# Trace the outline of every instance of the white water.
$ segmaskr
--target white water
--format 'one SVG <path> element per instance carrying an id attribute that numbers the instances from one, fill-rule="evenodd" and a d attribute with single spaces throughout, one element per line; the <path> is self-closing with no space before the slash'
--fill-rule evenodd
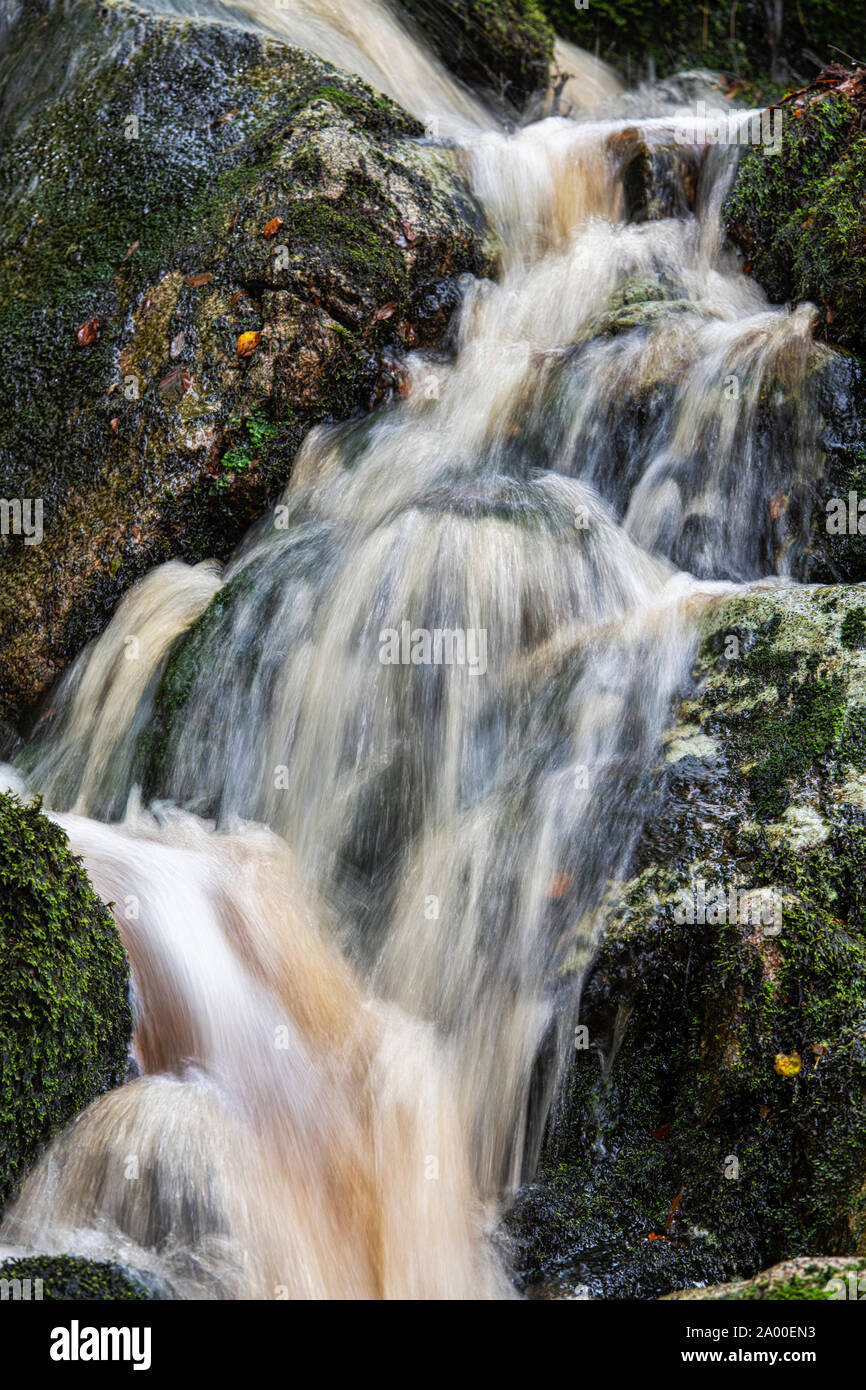
<path id="1" fill-rule="evenodd" d="M 409 397 L 369 422 L 311 433 L 279 512 L 265 518 L 226 570 L 169 564 L 140 583 L 59 690 L 51 719 L 22 762 L 114 911 L 131 959 L 136 995 L 135 1052 L 144 1077 L 91 1105 L 43 1159 L 2 1229 L 6 1242 L 117 1259 L 162 1278 L 185 1297 L 467 1297 L 506 1295 L 509 1281 L 489 1237 L 504 1203 L 530 1169 L 578 1014 L 580 977 L 600 936 L 606 888 L 626 873 L 672 702 L 687 682 L 699 609 L 732 584 L 784 572 L 793 535 L 774 499 L 815 466 L 807 388 L 812 316 L 772 310 L 721 247 L 718 210 L 728 166 L 723 155 L 704 164 L 697 217 L 626 224 L 610 78 L 572 49 L 570 100 L 606 98 L 603 120 L 549 118 L 508 135 L 368 0 L 255 8 L 256 21 L 340 59 L 459 134 L 459 158 L 505 249 L 497 282 L 467 283 L 455 359 L 417 353 L 408 362 Z M 195 643 L 188 694 L 155 763 L 143 747 L 170 648 L 219 595 Z M 485 664 L 381 664 L 382 632 L 484 632 Z M 674 306 L 647 331 L 595 339 L 591 324 L 636 275 L 669 285 Z M 644 430 L 627 428 L 640 395 L 658 406 Z M 644 133 L 664 145 L 671 120 L 656 110 Z M 158 804 L 148 813 L 129 795 L 143 778 Z"/>

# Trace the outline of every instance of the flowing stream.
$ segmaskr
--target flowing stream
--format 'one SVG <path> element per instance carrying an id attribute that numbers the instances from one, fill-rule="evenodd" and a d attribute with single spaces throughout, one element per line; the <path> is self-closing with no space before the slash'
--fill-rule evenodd
<path id="1" fill-rule="evenodd" d="M 515 1188 L 528 1179 L 573 1041 L 582 977 L 603 930 L 605 895 L 627 872 L 675 699 L 687 688 L 700 608 L 737 585 L 783 581 L 799 539 L 777 499 L 807 485 L 817 465 L 809 395 L 812 313 L 775 310 L 722 247 L 720 204 L 737 152 L 717 147 L 702 160 L 695 214 L 628 221 L 620 149 L 638 131 L 651 149 L 671 149 L 675 97 L 654 89 L 628 94 L 591 58 L 563 45 L 569 111 L 509 131 L 371 0 L 262 3 L 230 12 L 318 51 L 388 91 L 447 137 L 503 248 L 496 282 L 468 280 L 449 350 L 410 356 L 404 398 L 368 419 L 311 432 L 280 505 L 263 519 L 227 566 L 168 563 L 138 583 L 56 692 L 50 719 L 10 773 L 44 796 L 116 918 L 133 966 L 137 1078 L 88 1107 L 41 1160 L 1 1230 L 4 1244 L 115 1260 L 147 1273 L 182 1297 L 502 1297 L 512 1290 L 497 1223 Z M 644 327 L 598 334 L 615 296 L 644 279 L 664 289 Z"/>

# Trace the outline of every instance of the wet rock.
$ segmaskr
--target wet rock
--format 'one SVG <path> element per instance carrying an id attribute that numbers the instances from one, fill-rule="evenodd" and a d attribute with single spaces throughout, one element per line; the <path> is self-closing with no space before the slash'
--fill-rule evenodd
<path id="1" fill-rule="evenodd" d="M 638 223 L 672 217 L 682 218 L 694 212 L 702 159 L 697 148 L 681 144 L 650 141 L 637 129 L 626 129 L 611 137 L 609 147 L 621 173 L 626 217 L 630 221 Z"/>
<path id="2" fill-rule="evenodd" d="M 131 1273 L 114 1264 L 65 1255 L 38 1255 L 13 1259 L 0 1264 L 0 1281 L 21 1281 L 21 1294 L 16 1294 L 13 1282 L 11 1296 L 49 1301 L 130 1301 L 151 1300 L 159 1297 L 149 1277 Z"/>
<path id="3" fill-rule="evenodd" d="M 528 98 L 546 86 L 554 44 L 553 31 L 535 0 L 462 0 L 400 0 L 400 8 L 410 16 L 446 66 L 466 83 L 491 95 L 499 102 L 519 109 Z"/>
<path id="4" fill-rule="evenodd" d="M 534 1185 L 522 1193 L 510 1218 L 515 1262 L 527 1285 L 547 1296 L 651 1296 L 703 1282 L 745 1277 L 777 1261 L 812 1252 L 841 1256 L 866 1253 L 866 909 L 862 889 L 866 864 L 866 638 L 865 593 L 856 587 L 770 589 L 718 603 L 705 614 L 694 689 L 673 722 L 631 878 L 611 888 L 607 935 L 583 987 L 581 1024 L 561 1106 L 550 1123 Z"/>
<path id="5" fill-rule="evenodd" d="M 795 570 L 797 577 L 810 582 L 866 582 L 866 363 L 850 354 L 836 354 L 817 368 L 815 377 L 816 407 L 820 420 L 821 468 L 810 490 L 805 526 L 808 538 Z"/>
<path id="6" fill-rule="evenodd" d="M 128 965 L 114 922 L 95 894 L 78 861 L 70 854 L 64 832 L 40 813 L 37 805 L 24 805 L 14 797 L 0 793 L 0 1058 L 0 1209 L 7 1202 L 48 1141 L 99 1094 L 124 1082 L 132 1023 L 128 994 Z"/>
<path id="7" fill-rule="evenodd" d="M 2 58 L 0 119 L 6 186 L 0 242 L 0 320 L 6 359 L 0 424 L 0 497 L 42 501 L 44 537 L 38 544 L 12 529 L 0 548 L 0 717 L 18 725 L 78 649 L 100 631 L 122 593 L 146 570 L 169 557 L 225 556 L 286 481 L 298 446 L 311 424 L 371 407 L 389 390 L 382 366 L 412 346 L 434 344 L 446 329 L 462 272 L 485 273 L 491 265 L 482 216 L 459 180 L 449 153 L 419 139 L 421 128 L 385 98 L 307 53 L 234 27 L 147 15 L 122 1 L 83 0 L 70 11 L 50 0 L 30 0 Z M 39 52 L 39 87 L 31 80 Z"/>
<path id="8" fill-rule="evenodd" d="M 838 86 L 785 106 L 782 148 L 778 155 L 758 146 L 745 149 L 723 213 L 730 238 L 740 249 L 751 272 L 774 303 L 810 301 L 819 308 L 821 332 L 832 345 L 866 353 L 866 208 L 862 197 L 866 172 L 866 81 L 841 74 Z"/>
<path id="9" fill-rule="evenodd" d="M 862 1298 L 866 1290 L 866 1260 L 823 1256 L 813 1257 L 805 1256 L 782 1262 L 750 1279 L 726 1284 L 683 1290 L 667 1295 L 666 1299 L 691 1301 L 742 1300 L 800 1300 L 809 1299 L 843 1300 L 847 1298 Z"/>

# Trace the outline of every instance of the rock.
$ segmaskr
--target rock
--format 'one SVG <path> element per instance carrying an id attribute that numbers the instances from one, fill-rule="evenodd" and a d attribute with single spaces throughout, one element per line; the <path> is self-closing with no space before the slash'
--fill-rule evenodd
<path id="1" fill-rule="evenodd" d="M 36 1255 L 13 1259 L 0 1264 L 0 1285 L 4 1280 L 11 1283 L 11 1297 L 50 1301 L 136 1301 L 157 1299 L 159 1295 L 144 1275 L 136 1275 L 113 1264 L 69 1256 Z M 22 1281 L 20 1294 L 13 1281 Z"/>
<path id="2" fill-rule="evenodd" d="M 536 0 L 400 0 L 400 7 L 410 15 L 443 63 L 464 82 L 493 96 L 497 101 L 519 109 L 528 98 L 546 87 L 553 52 L 554 34 Z"/>
<path id="3" fill-rule="evenodd" d="M 14 797 L 0 793 L 0 1058 L 0 1210 L 48 1141 L 92 1100 L 125 1079 L 132 1020 L 128 997 L 128 965 L 112 918 L 96 896 L 78 861 L 69 852 L 64 832 L 40 813 L 37 804 L 26 805 Z"/>
<path id="4" fill-rule="evenodd" d="M 812 583 L 866 582 L 866 363 L 849 353 L 836 354 L 816 366 L 816 407 L 820 420 L 821 470 L 810 490 L 810 505 L 803 521 L 808 538 L 795 569 L 796 577 Z"/>
<path id="5" fill-rule="evenodd" d="M 621 171 L 627 220 L 638 223 L 672 217 L 682 218 L 694 212 L 701 165 L 701 154 L 696 147 L 670 142 L 649 141 L 637 128 L 618 131 L 608 142 L 609 148 Z"/>
<path id="6" fill-rule="evenodd" d="M 626 7 L 617 0 L 594 0 L 579 7 L 570 0 L 540 0 L 543 9 L 557 33 L 615 65 L 631 78 L 651 64 L 661 73 L 697 66 L 728 70 L 739 76 L 783 83 L 804 72 L 811 73 L 831 56 L 828 44 L 836 44 L 856 54 L 862 42 L 862 18 L 858 12 L 836 0 L 810 0 L 809 6 L 779 6 L 774 10 L 762 5 L 747 3 L 732 9 L 727 5 L 696 7 L 688 0 L 634 0 Z"/>
<path id="7" fill-rule="evenodd" d="M 741 1280 L 729 1284 L 682 1290 L 663 1296 L 669 1300 L 775 1300 L 803 1300 L 861 1298 L 866 1294 L 866 1281 L 863 1276 L 866 1266 L 865 1259 L 848 1259 L 829 1256 L 805 1256 L 783 1262 L 748 1280 Z"/>
<path id="8" fill-rule="evenodd" d="M 509 1219 L 518 1270 L 526 1283 L 546 1296 L 652 1296 L 705 1281 L 718 1283 L 802 1254 L 866 1255 L 866 837 L 866 590 L 843 587 L 763 590 L 715 604 L 705 616 L 693 697 L 683 702 L 670 733 L 630 881 L 611 887 L 607 935 L 582 989 L 581 1022 L 588 1030 L 589 1048 L 574 1053 L 561 1106 L 549 1126 L 535 1183 L 521 1194 Z M 712 905 L 716 888 L 725 892 L 724 905 L 700 913 L 699 884 Z"/>
<path id="9" fill-rule="evenodd" d="M 18 725 L 76 652 L 101 629 L 130 583 L 161 560 L 225 557 L 286 482 L 297 447 L 311 425 L 376 405 L 399 383 L 399 353 L 436 342 L 446 328 L 460 273 L 489 271 L 491 263 L 482 216 L 460 181 L 448 151 L 417 139 L 422 129 L 384 97 L 305 52 L 240 28 L 147 15 L 121 0 L 83 0 L 70 11 L 53 0 L 30 0 L 0 63 L 2 166 L 7 187 L 0 238 L 0 321 L 6 357 L 0 425 L 0 497 L 41 500 L 43 540 L 10 534 L 0 549 L 0 719 Z M 27 95 L 39 53 L 38 95 Z"/>
<path id="10" fill-rule="evenodd" d="M 820 309 L 822 332 L 833 345 L 866 353 L 866 206 L 862 197 L 866 172 L 866 84 L 850 95 L 840 88 L 785 107 L 781 154 L 771 154 L 761 146 L 745 148 L 723 215 L 731 239 L 741 250 L 752 273 L 774 303 L 811 301 Z"/>

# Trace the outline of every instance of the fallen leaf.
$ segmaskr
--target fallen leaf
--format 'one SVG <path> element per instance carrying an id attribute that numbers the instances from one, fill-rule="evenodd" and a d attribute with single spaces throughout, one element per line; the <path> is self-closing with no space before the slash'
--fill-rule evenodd
<path id="1" fill-rule="evenodd" d="M 401 222 L 401 226 L 406 239 L 412 245 L 417 239 L 417 232 L 405 220 Z"/>
<path id="2" fill-rule="evenodd" d="M 99 328 L 99 321 L 97 317 L 93 317 L 81 325 L 78 330 L 76 335 L 78 344 L 82 346 L 88 346 L 92 344 L 98 336 Z"/>
<path id="3" fill-rule="evenodd" d="M 398 305 L 394 302 L 389 302 L 377 311 L 375 317 L 376 321 L 381 321 L 389 319 L 395 312 Z"/>
<path id="4" fill-rule="evenodd" d="M 135 240 L 130 246 L 122 259 L 122 263 L 126 262 L 134 252 L 138 249 L 140 244 L 139 240 Z"/>
<path id="5" fill-rule="evenodd" d="M 183 350 L 185 341 L 185 333 L 182 329 L 172 341 L 170 345 L 170 356 L 174 358 L 180 355 Z"/>
<path id="6" fill-rule="evenodd" d="M 276 216 L 267 222 L 262 230 L 262 234 L 265 238 L 270 239 L 274 237 L 279 230 L 284 224 L 284 219 L 278 216 Z"/>
<path id="7" fill-rule="evenodd" d="M 246 357 L 251 355 L 259 344 L 261 339 L 261 332 L 247 332 L 240 335 L 237 341 L 237 352 L 239 357 Z"/>
<path id="8" fill-rule="evenodd" d="M 187 276 L 187 284 L 193 287 L 200 287 L 212 281 L 214 277 L 213 273 L 199 273 Z"/>
<path id="9" fill-rule="evenodd" d="M 113 433 L 117 434 L 119 425 L 119 418 L 115 416 L 110 422 L 110 427 Z"/>
<path id="10" fill-rule="evenodd" d="M 652 1241 L 655 1240 L 665 1241 L 665 1242 L 669 1241 L 669 1237 L 666 1235 L 658 1234 L 652 1231 L 647 1237 L 647 1239 Z"/>
<path id="11" fill-rule="evenodd" d="M 672 1130 L 672 1124 L 666 1124 L 653 1131 L 651 1137 L 655 1139 L 666 1139 L 670 1134 Z"/>
<path id="12" fill-rule="evenodd" d="M 682 1185 L 672 1201 L 669 1210 L 665 1225 L 665 1230 L 668 1231 L 672 1226 L 681 1202 L 683 1191 Z"/>
<path id="13" fill-rule="evenodd" d="M 774 1068 L 779 1075 L 786 1077 L 796 1076 L 801 1071 L 802 1065 L 802 1060 L 798 1051 L 791 1054 L 777 1054 L 774 1063 Z"/>
<path id="14" fill-rule="evenodd" d="M 232 297 L 230 301 L 230 307 L 232 307 L 244 300 L 250 302 L 248 293 L 243 290 L 238 290 Z"/>
<path id="15" fill-rule="evenodd" d="M 784 512 L 786 499 L 784 493 L 778 493 L 773 496 L 770 501 L 770 518 L 775 521 Z"/>
<path id="16" fill-rule="evenodd" d="M 173 369 L 160 381 L 159 386 L 160 393 L 168 399 L 179 400 L 188 389 L 191 383 L 191 377 L 187 370 L 178 366 Z"/>
<path id="17" fill-rule="evenodd" d="M 811 1048 L 815 1061 L 814 1066 L 817 1067 L 821 1059 L 827 1056 L 829 1052 L 829 1045 L 822 1043 L 813 1043 Z"/>

